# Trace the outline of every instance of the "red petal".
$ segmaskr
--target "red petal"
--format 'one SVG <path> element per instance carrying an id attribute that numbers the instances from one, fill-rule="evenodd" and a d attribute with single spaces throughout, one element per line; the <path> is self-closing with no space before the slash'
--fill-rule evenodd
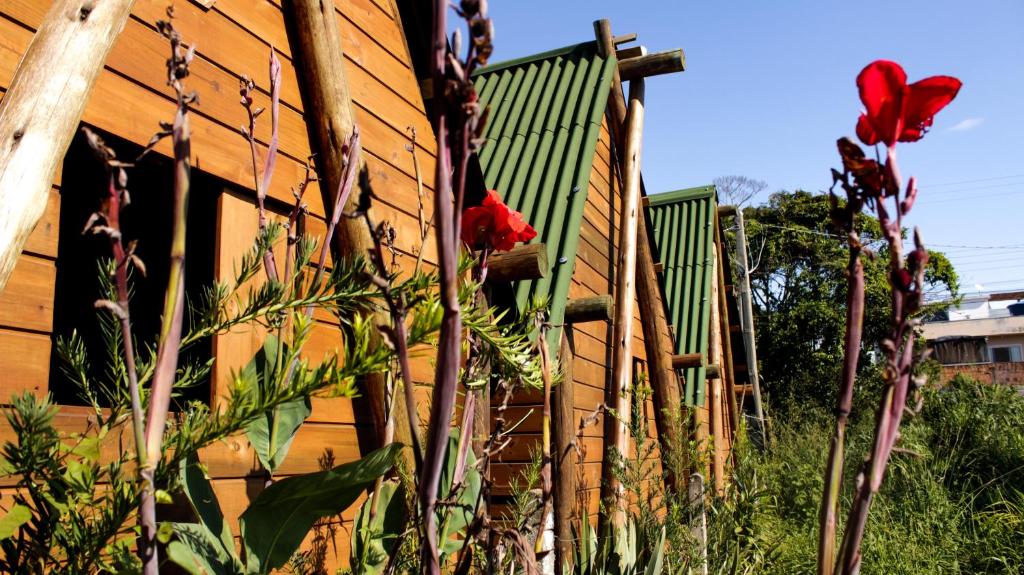
<path id="1" fill-rule="evenodd" d="M 909 86 L 909 92 L 904 113 L 904 127 L 898 141 L 909 142 L 919 140 L 931 125 L 935 114 L 951 102 L 956 96 L 962 84 L 957 78 L 946 76 L 934 76 L 914 83 Z"/>
<path id="2" fill-rule="evenodd" d="M 856 132 L 859 139 L 866 145 L 875 145 L 880 141 L 878 136 L 865 114 L 861 114 L 856 127 Z"/>
<path id="3" fill-rule="evenodd" d="M 858 76 L 857 81 L 861 100 L 866 110 L 866 119 L 871 125 L 879 140 L 890 146 L 895 144 L 901 128 L 904 95 L 907 90 L 905 71 L 897 63 L 885 60 L 878 60 L 865 67 Z"/>
<path id="4" fill-rule="evenodd" d="M 493 215 L 490 209 L 479 206 L 475 206 L 466 209 L 463 214 L 461 230 L 460 236 L 463 242 L 474 248 L 478 247 L 487 239 L 487 235 L 493 230 Z"/>
<path id="5" fill-rule="evenodd" d="M 501 197 L 496 190 L 488 190 L 486 195 L 481 205 L 486 206 L 490 206 L 504 203 L 503 202 Z"/>

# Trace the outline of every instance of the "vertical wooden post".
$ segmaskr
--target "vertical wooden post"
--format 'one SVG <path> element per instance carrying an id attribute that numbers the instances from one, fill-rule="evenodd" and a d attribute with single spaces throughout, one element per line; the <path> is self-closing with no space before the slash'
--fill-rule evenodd
<path id="1" fill-rule="evenodd" d="M 747 367 L 752 387 L 756 423 L 763 445 L 767 445 L 767 436 L 762 404 L 757 355 L 753 324 L 752 300 L 749 277 L 749 263 L 742 207 L 737 207 L 735 216 L 737 225 L 737 263 L 739 275 L 739 290 L 741 325 L 747 359 Z"/>
<path id="2" fill-rule="evenodd" d="M 718 271 L 717 280 L 719 288 L 718 292 L 719 318 L 720 331 L 722 335 L 723 357 L 722 363 L 726 397 L 728 408 L 731 434 L 735 434 L 739 427 L 739 407 L 736 400 L 734 364 L 732 349 L 728 302 L 726 291 L 726 274 L 731 272 L 726 269 L 723 234 L 720 217 L 715 215 L 715 245 Z"/>
<path id="3" fill-rule="evenodd" d="M 647 360 L 655 410 L 655 420 L 667 489 L 676 489 L 681 483 L 674 473 L 682 471 L 675 469 L 681 462 L 679 456 L 682 443 L 683 416 L 679 380 L 672 364 L 674 347 L 657 274 L 645 216 L 639 222 L 637 233 L 637 246 L 636 271 L 637 295 L 645 343 Z M 613 141 L 617 147 L 621 146 L 626 110 L 618 67 L 616 65 L 608 107 Z M 609 20 L 600 20 L 594 23 L 599 52 L 603 58 L 615 52 L 614 39 Z M 641 194 L 643 189 L 641 177 Z"/>
<path id="4" fill-rule="evenodd" d="M 708 400 L 710 415 L 710 423 L 712 438 L 712 478 L 716 493 L 721 494 L 724 490 L 724 457 L 726 448 L 725 444 L 723 415 L 722 410 L 722 377 L 708 378 L 707 382 L 710 389 Z M 721 313 L 718 297 L 719 287 L 716 276 L 718 265 L 716 255 L 712 253 L 712 287 L 711 300 L 709 362 L 716 365 L 721 365 L 722 351 L 722 343 L 719 317 Z"/>
<path id="5" fill-rule="evenodd" d="M 28 237 L 44 213 L 54 175 L 77 129 L 94 83 L 103 69 L 106 58 L 129 17 L 134 0 L 60 0 L 53 2 L 22 58 L 7 91 L 0 104 L 0 207 L 0 291 L 3 290 Z"/>
<path id="6" fill-rule="evenodd" d="M 620 528 L 625 522 L 623 487 L 613 473 L 614 463 L 610 450 L 615 449 L 622 458 L 628 453 L 628 427 L 631 405 L 633 324 L 636 294 L 635 283 L 640 201 L 640 168 L 644 105 L 644 81 L 640 79 L 631 83 L 624 143 L 624 159 L 622 203 L 620 210 L 620 225 L 619 248 L 616 267 L 613 372 L 608 395 L 608 402 L 615 407 L 616 423 L 608 427 L 611 431 L 603 464 L 602 500 L 612 502 L 611 526 Z"/>
<path id="7" fill-rule="evenodd" d="M 688 488 L 688 495 L 690 507 L 690 514 L 691 536 L 696 544 L 701 575 L 708 575 L 707 548 L 707 531 L 705 507 L 704 478 L 700 473 L 693 473 L 690 477 Z"/>
<path id="8" fill-rule="evenodd" d="M 576 517 L 577 477 L 577 453 L 574 445 L 575 433 L 574 391 L 573 368 L 574 354 L 569 343 L 568 330 L 572 330 L 572 326 L 565 326 L 563 330 L 559 354 L 563 377 L 561 382 L 554 390 L 554 477 L 558 478 L 554 483 L 554 515 L 556 566 L 562 572 L 573 573 L 573 542 L 572 523 Z"/>
<path id="9" fill-rule="evenodd" d="M 316 162 L 324 206 L 334 205 L 334 196 L 339 187 L 344 169 L 342 148 L 355 126 L 354 110 L 346 78 L 339 26 L 333 3 L 313 0 L 286 0 L 283 4 L 288 32 L 298 76 L 301 82 L 301 92 L 312 148 L 317 153 Z M 343 217 L 337 227 L 332 248 L 335 258 L 354 255 L 365 255 L 374 245 L 370 232 L 362 219 Z M 366 378 L 364 389 L 372 408 L 374 424 L 379 438 L 383 438 L 387 415 L 385 411 L 385 384 L 383 374 L 373 374 Z M 407 445 L 414 430 L 410 424 L 410 416 L 403 401 L 397 400 L 397 389 L 394 402 L 395 440 Z M 346 204 L 350 207 L 358 205 L 364 192 L 362 177 Z M 390 322 L 385 312 L 379 312 L 378 322 Z M 411 374 L 402 374 L 407 386 L 411 384 Z"/>

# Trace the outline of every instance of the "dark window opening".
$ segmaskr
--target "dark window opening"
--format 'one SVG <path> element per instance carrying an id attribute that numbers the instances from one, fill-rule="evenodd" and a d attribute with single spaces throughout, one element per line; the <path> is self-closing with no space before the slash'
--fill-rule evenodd
<path id="1" fill-rule="evenodd" d="M 84 404 L 78 386 L 63 375 L 57 351 L 57 338 L 69 336 L 76 329 L 84 341 L 90 365 L 90 381 L 106 381 L 108 355 L 94 303 L 100 298 L 99 260 L 111 257 L 109 241 L 105 236 L 81 233 L 88 219 L 98 208 L 107 186 L 104 166 L 97 160 L 82 134 L 77 134 L 65 156 L 62 175 L 59 241 L 54 311 L 54 337 L 49 384 L 55 402 L 66 405 Z M 147 357 L 147 346 L 156 346 L 168 276 L 173 204 L 173 167 L 170 158 L 151 152 L 128 171 L 128 188 L 131 202 L 122 210 L 121 225 L 125 244 L 137 240 L 136 253 L 145 264 L 146 274 L 133 273 L 130 282 L 130 314 L 137 356 Z M 186 287 L 185 332 L 190 328 L 189 306 L 214 279 L 214 270 L 217 198 L 224 186 L 216 179 L 193 169 L 187 219 L 185 279 Z M 211 341 L 202 341 L 180 354 L 179 366 L 208 361 L 212 353 Z M 142 152 L 140 147 L 108 134 L 101 135 L 122 160 L 130 160 Z M 211 390 L 208 381 L 181 392 L 180 399 L 209 401 Z"/>

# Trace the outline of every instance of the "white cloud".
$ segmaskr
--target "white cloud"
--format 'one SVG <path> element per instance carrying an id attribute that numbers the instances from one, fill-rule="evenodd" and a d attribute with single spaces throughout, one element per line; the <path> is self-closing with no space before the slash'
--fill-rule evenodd
<path id="1" fill-rule="evenodd" d="M 967 118 L 947 129 L 950 131 L 968 131 L 980 126 L 984 122 L 984 118 L 971 117 L 973 118 Z"/>

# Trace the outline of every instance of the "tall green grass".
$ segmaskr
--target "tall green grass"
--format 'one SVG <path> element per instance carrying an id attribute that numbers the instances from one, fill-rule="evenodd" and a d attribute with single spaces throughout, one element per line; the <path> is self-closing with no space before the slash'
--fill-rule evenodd
<path id="1" fill-rule="evenodd" d="M 863 574 L 925 574 L 1024 573 L 1024 397 L 1012 388 L 984 385 L 959 377 L 944 388 L 927 391 L 922 410 L 905 422 L 901 439 L 871 513 L 863 548 Z M 709 518 L 709 559 L 724 573 L 814 573 L 815 565 L 818 508 L 822 489 L 822 473 L 830 432 L 830 415 L 818 410 L 789 407 L 785 421 L 774 421 L 772 451 L 760 454 L 741 444 L 737 481 L 728 497 L 718 502 Z M 864 414 L 851 425 L 847 481 L 853 483 L 856 470 L 871 441 L 871 418 Z M 729 552 L 743 555 L 743 561 L 729 561 Z M 755 572 L 746 567 L 756 563 Z"/>

